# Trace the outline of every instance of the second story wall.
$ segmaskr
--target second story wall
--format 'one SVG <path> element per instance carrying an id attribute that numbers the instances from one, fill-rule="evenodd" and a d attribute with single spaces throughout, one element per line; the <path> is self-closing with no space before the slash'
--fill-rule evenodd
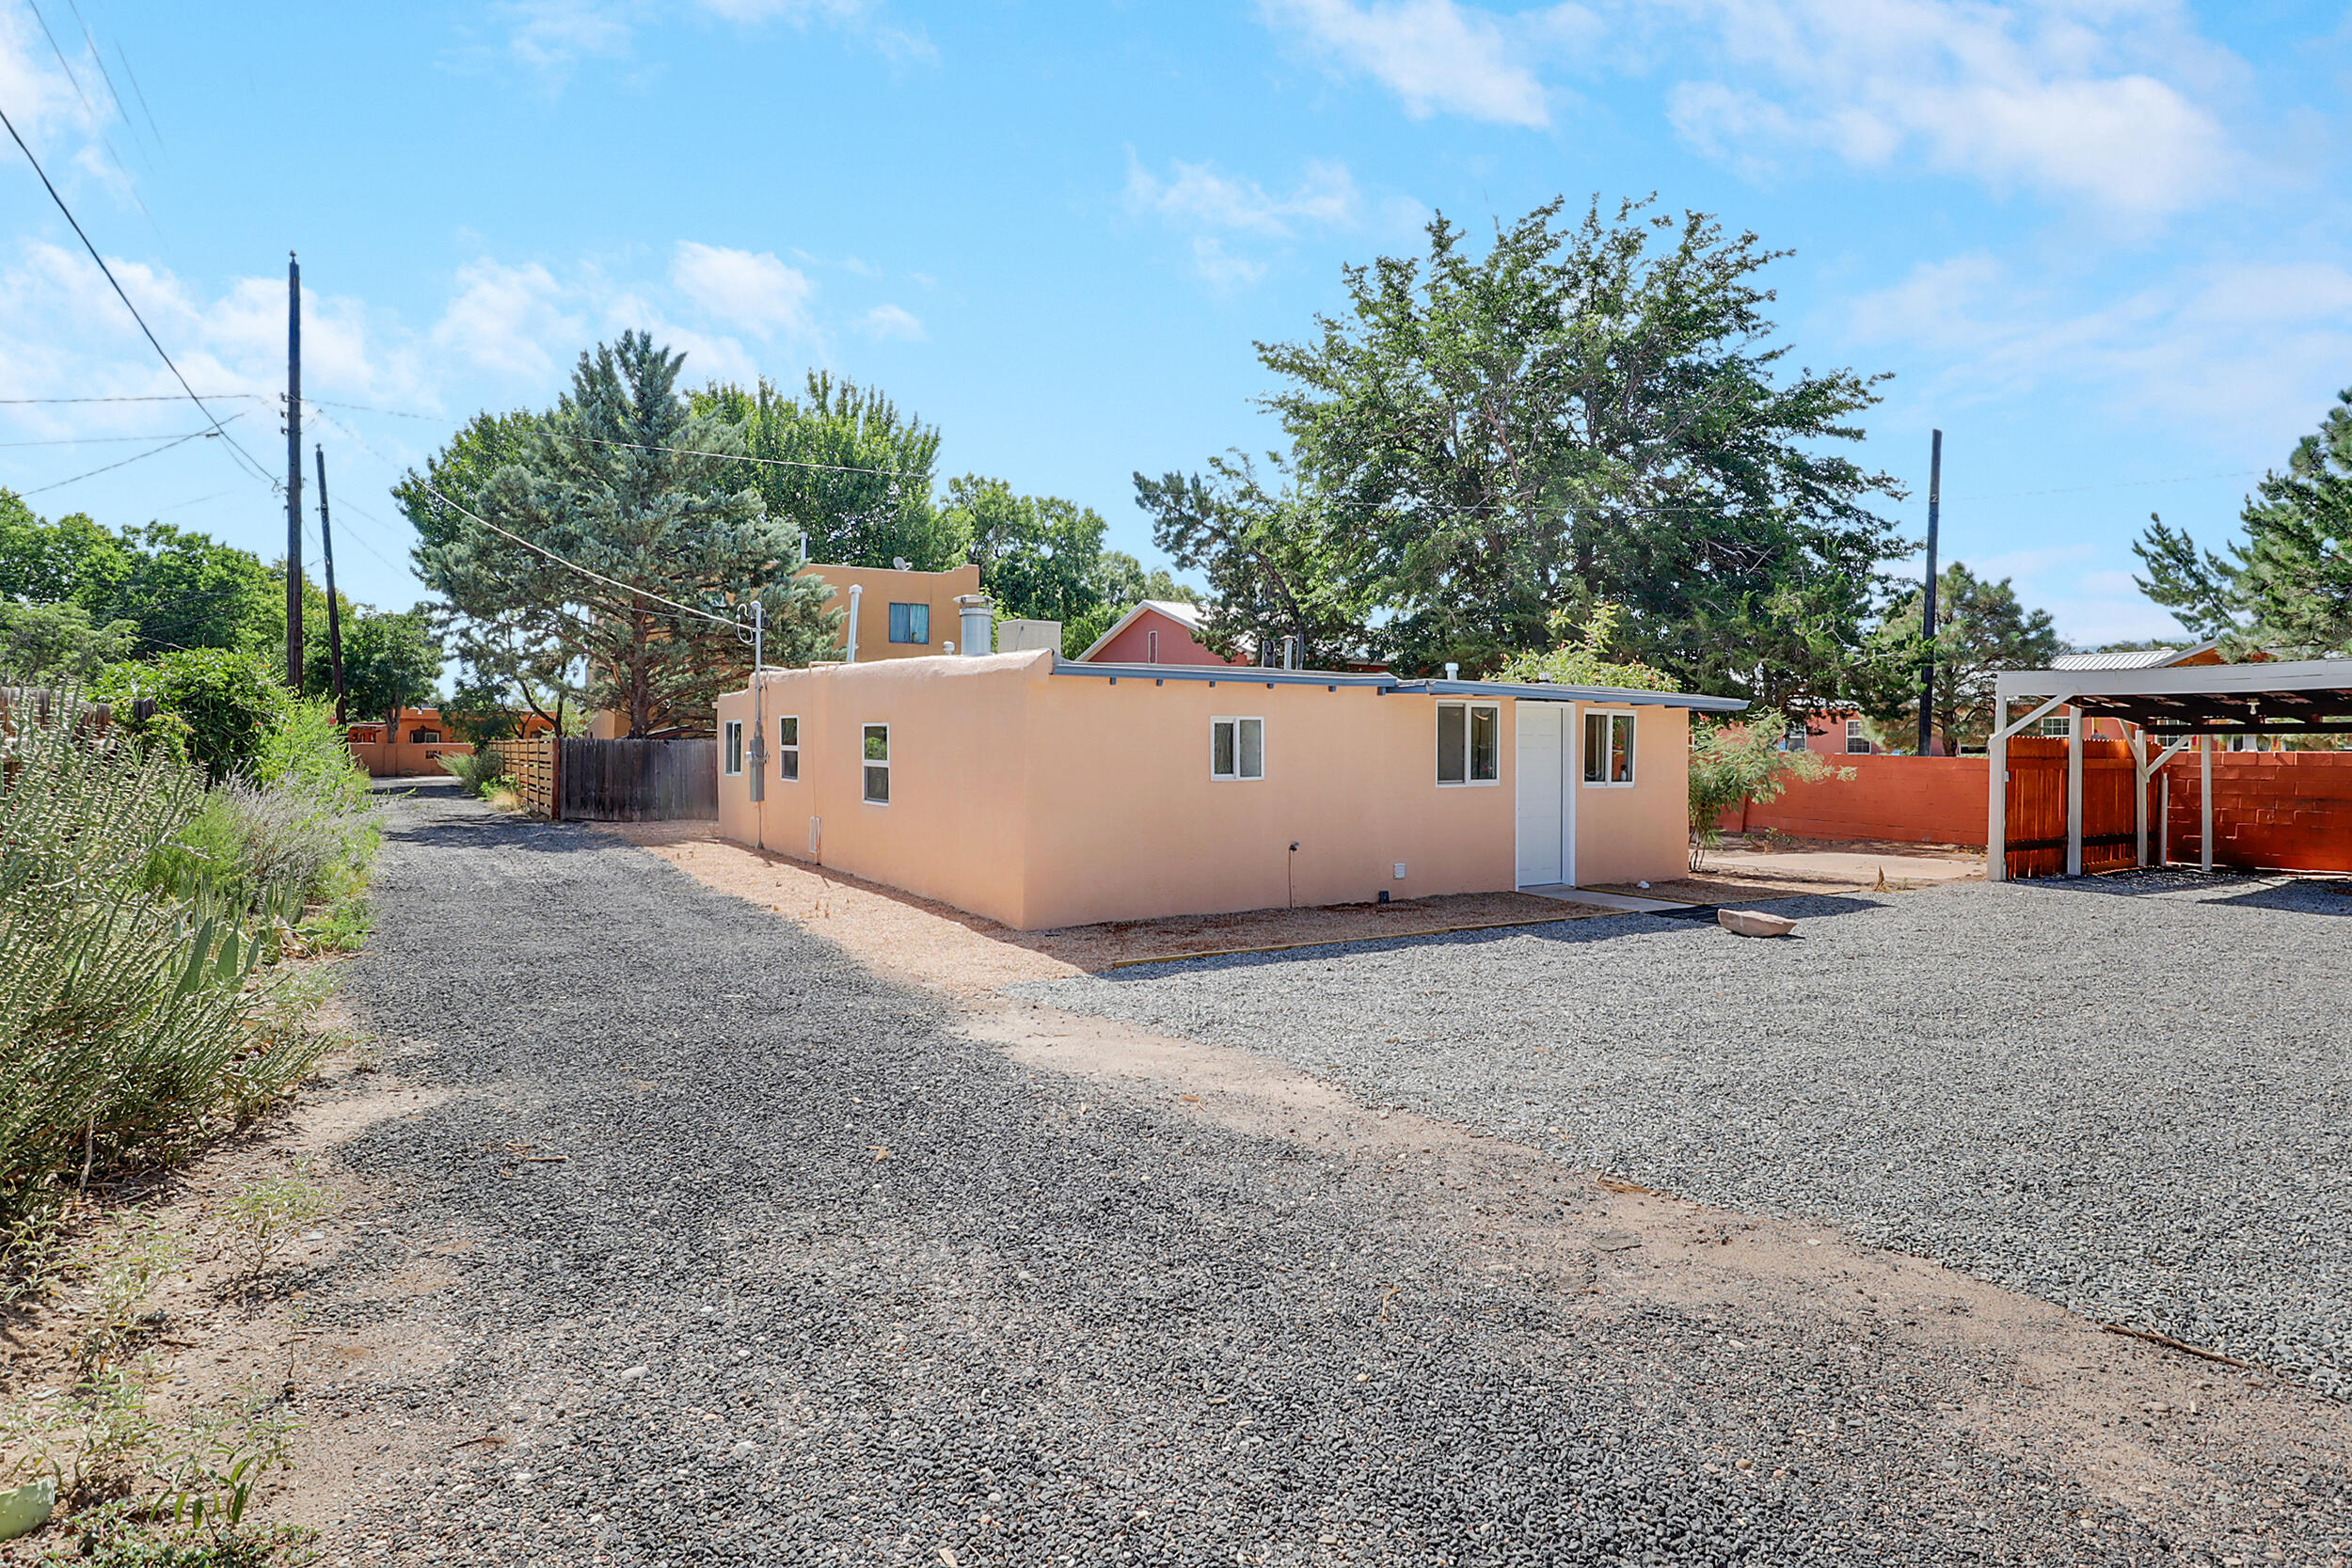
<path id="1" fill-rule="evenodd" d="M 962 654 L 956 597 L 980 593 L 979 567 L 972 562 L 938 573 L 812 563 L 801 568 L 798 575 L 822 579 L 834 591 L 828 606 L 844 613 L 843 635 L 847 638 L 853 588 L 859 588 L 854 662 L 944 654 L 951 642 Z"/>

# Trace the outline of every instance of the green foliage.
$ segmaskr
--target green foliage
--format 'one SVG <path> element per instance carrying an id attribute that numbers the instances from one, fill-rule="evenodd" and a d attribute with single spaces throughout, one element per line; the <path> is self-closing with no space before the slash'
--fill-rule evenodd
<path id="1" fill-rule="evenodd" d="M 721 608 L 759 596 L 770 602 L 771 633 L 780 650 L 817 644 L 834 623 L 818 589 L 790 585 L 798 529 L 771 514 L 741 466 L 723 459 L 745 451 L 743 431 L 709 399 L 691 408 L 675 390 L 683 359 L 634 331 L 580 357 L 570 391 L 557 410 L 516 433 L 522 448 L 469 491 L 448 490 L 449 498 L 509 532 L 629 589 L 612 589 L 482 527 L 441 500 L 412 472 L 396 492 L 422 538 L 416 553 L 421 574 L 467 625 L 466 657 L 477 671 L 549 670 L 587 705 L 620 710 L 635 736 L 677 724 L 707 724 L 717 693 L 740 683 L 749 658 L 731 627 L 672 608 L 677 604 Z M 512 667 L 491 662 L 510 630 L 516 649 Z M 466 478 L 482 465 L 468 454 Z"/>
<path id="2" fill-rule="evenodd" d="M 801 399 L 785 398 L 765 377 L 752 390 L 722 383 L 690 396 L 692 412 L 736 427 L 747 455 L 807 467 L 767 465 L 751 467 L 749 480 L 776 524 L 798 532 L 805 543 L 805 559 L 838 564 L 886 568 L 901 558 L 919 570 L 945 571 L 965 561 L 967 545 L 955 520 L 933 505 L 930 483 L 940 439 L 938 430 L 901 413 L 887 396 L 822 372 L 810 372 Z"/>
<path id="3" fill-rule="evenodd" d="M 297 996 L 261 965 L 298 905 L 286 891 L 264 893 L 256 911 L 250 885 L 225 873 L 252 846 L 212 816 L 230 791 L 205 793 L 202 768 L 164 748 L 136 749 L 98 729 L 76 699 L 17 705 L 11 713 L 11 768 L 0 771 L 0 1227 L 53 1206 L 61 1179 L 169 1154 L 218 1120 L 244 1117 L 300 1082 L 318 1053 L 287 1006 Z M 189 888 L 171 887 L 157 867 L 190 845 L 204 846 L 203 875 Z M 270 888 L 288 889 L 306 863 L 279 848 L 276 866 L 257 871 Z M 266 789 L 291 793 L 291 778 Z"/>
<path id="4" fill-rule="evenodd" d="M 1873 604 L 1877 565 L 1898 545 L 1891 525 L 1867 508 L 1894 483 L 1836 454 L 1837 444 L 1860 438 L 1851 418 L 1876 401 L 1869 380 L 1850 372 L 1787 372 L 1757 275 L 1780 255 L 1695 212 L 1675 220 L 1634 202 L 1565 225 L 1556 200 L 1499 231 L 1482 257 L 1444 217 L 1431 221 L 1426 259 L 1386 258 L 1344 272 L 1348 309 L 1303 342 L 1259 345 L 1262 361 L 1286 384 L 1266 401 L 1295 442 L 1298 477 L 1288 531 L 1303 538 L 1295 565 L 1274 549 L 1285 530 L 1249 507 L 1265 527 L 1236 527 L 1200 499 L 1142 497 L 1162 520 L 1164 547 L 1184 546 L 1216 583 L 1264 579 L 1268 602 L 1308 601 L 1311 584 L 1354 623 L 1347 632 L 1415 671 L 1454 660 L 1477 673 L 1555 641 L 1554 615 L 1608 601 L 1625 607 L 1627 644 L 1687 689 L 1731 689 L 1779 708 L 1836 689 Z"/>
<path id="5" fill-rule="evenodd" d="M 507 782 L 505 760 L 493 752 L 478 751 L 471 755 L 442 752 L 437 759 L 445 770 L 461 781 L 472 794 L 486 798 Z"/>
<path id="6" fill-rule="evenodd" d="M 1809 750 L 1782 750 L 1785 726 L 1777 715 L 1758 719 L 1726 721 L 1697 732 L 1689 757 L 1688 801 L 1692 844 L 1691 868 L 1700 869 L 1704 854 L 1721 841 L 1720 818 L 1751 804 L 1775 800 L 1791 783 L 1835 778 L 1851 781 L 1855 769 L 1833 766 Z"/>
<path id="7" fill-rule="evenodd" d="M 71 1548 L 54 1548 L 35 1560 L 36 1568 L 283 1568 L 316 1560 L 310 1545 L 315 1533 L 292 1526 L 200 1528 L 161 1528 L 139 1517 L 135 1510 L 121 1507 L 77 1516 L 67 1526 L 72 1541 Z"/>
<path id="8" fill-rule="evenodd" d="M 2352 390 L 2345 390 L 2316 431 L 2299 439 L 2282 472 L 2267 472 L 2241 513 L 2241 533 L 2221 557 L 2201 549 L 2152 513 L 2150 528 L 2134 548 L 2150 574 L 2137 582 L 2149 598 L 2172 610 L 2181 624 L 2201 639 L 2225 639 L 2234 652 L 2274 648 L 2315 657 L 2352 649 Z"/>
<path id="9" fill-rule="evenodd" d="M 110 666 L 92 686 L 93 692 L 126 716 L 134 700 L 146 696 L 159 703 L 159 717 L 144 726 L 125 725 L 180 752 L 215 779 L 255 768 L 269 732 L 285 715 L 294 700 L 262 657 L 255 654 L 208 648 L 169 651 L 146 663 Z"/>
<path id="10" fill-rule="evenodd" d="M 1006 482 L 974 474 L 950 480 L 942 515 L 966 542 L 969 560 L 981 567 L 981 589 L 993 598 L 1000 616 L 1058 621 L 1064 626 L 1063 651 L 1070 656 L 1081 651 L 1139 597 L 1189 595 L 1165 572 L 1148 575 L 1134 557 L 1101 548 L 1106 525 L 1098 513 L 1060 498 L 1018 496 Z M 1154 586 L 1166 586 L 1168 594 L 1152 594 Z"/>
<path id="11" fill-rule="evenodd" d="M 1642 662 L 1614 657 L 1623 613 L 1620 607 L 1604 601 L 1594 606 L 1585 619 L 1581 631 L 1549 653 L 1515 655 L 1496 671 L 1497 679 L 1630 689 L 1675 690 L 1670 676 Z M 1553 632 L 1565 638 L 1576 632 L 1571 617 L 1555 611 Z"/>
<path id="12" fill-rule="evenodd" d="M 1135 473 L 1138 505 L 1152 520 L 1154 541 L 1181 568 L 1202 570 L 1210 585 L 1202 635 L 1209 647 L 1227 657 L 1252 656 L 1288 637 L 1298 637 L 1303 665 L 1311 666 L 1358 653 L 1375 641 L 1369 626 L 1383 591 L 1362 548 L 1367 532 L 1348 525 L 1346 515 L 1298 484 L 1279 457 L 1272 461 L 1282 480 L 1279 490 L 1267 490 L 1248 457 L 1211 458 L 1209 478 L 1170 472 L 1157 482 Z"/>
<path id="13" fill-rule="evenodd" d="M 92 621 L 87 610 L 75 602 L 19 602 L 0 596 L 0 684 L 48 686 L 87 684 L 107 664 L 128 658 L 134 647 L 137 628 L 134 623 L 119 619 L 102 626 Z"/>
<path id="14" fill-rule="evenodd" d="M 97 626 L 126 619 L 138 627 L 137 656 L 144 657 L 175 647 L 283 647 L 282 581 L 253 554 L 159 522 L 112 532 L 78 513 L 49 523 L 36 515 L 12 493 L 0 489 L 0 598 L 78 605 Z"/>
<path id="15" fill-rule="evenodd" d="M 1976 578 L 1963 562 L 1954 562 L 1939 572 L 1937 631 L 1932 651 L 1937 668 L 1933 729 L 1949 755 L 1959 744 L 1980 744 L 1989 733 L 1996 675 L 2003 670 L 2047 668 L 2063 648 L 2047 611 L 2024 610 L 2007 578 L 1994 582 Z M 1907 752 L 1915 749 L 1920 673 L 1931 652 L 1922 637 L 1923 594 L 1915 589 L 1896 602 L 1870 635 L 1850 675 L 1850 697 L 1890 750 Z"/>

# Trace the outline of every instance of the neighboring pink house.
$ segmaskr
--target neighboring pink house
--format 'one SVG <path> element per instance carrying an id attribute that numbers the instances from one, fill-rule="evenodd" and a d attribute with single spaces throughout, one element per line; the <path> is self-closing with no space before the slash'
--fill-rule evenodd
<path id="1" fill-rule="evenodd" d="M 1077 657 L 1080 662 L 1198 665 L 1241 665 L 1250 661 L 1222 657 L 1211 650 L 1201 639 L 1201 624 L 1197 607 L 1181 601 L 1140 600 Z"/>
<path id="2" fill-rule="evenodd" d="M 719 833 L 728 840 L 814 862 L 1025 929 L 1284 907 L 1671 879 L 1688 869 L 1687 782 L 1690 711 L 1738 712 L 1741 701 L 1662 692 L 1171 661 L 1177 640 L 1165 626 L 1158 663 L 1064 660 L 1049 651 L 908 658 L 768 672 L 757 687 L 719 699 Z"/>

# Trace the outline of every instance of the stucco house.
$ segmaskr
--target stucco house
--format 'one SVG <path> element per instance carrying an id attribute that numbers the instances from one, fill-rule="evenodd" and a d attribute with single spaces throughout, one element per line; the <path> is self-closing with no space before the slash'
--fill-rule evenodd
<path id="1" fill-rule="evenodd" d="M 1239 666 L 1087 662 L 1044 651 L 898 659 L 767 672 L 756 687 L 720 699 L 720 834 L 909 891 L 1025 930 L 1176 915 L 1669 878 L 1686 866 L 1689 715 L 1741 709 L 1739 700 L 1666 693 Z"/>

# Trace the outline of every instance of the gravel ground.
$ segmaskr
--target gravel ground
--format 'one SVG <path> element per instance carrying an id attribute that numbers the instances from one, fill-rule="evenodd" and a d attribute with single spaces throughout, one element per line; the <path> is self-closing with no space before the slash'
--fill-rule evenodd
<path id="1" fill-rule="evenodd" d="M 1928 1414 L 1996 1390 L 2010 1371 L 1991 1357 L 1909 1361 L 1805 1314 L 1623 1308 L 1528 1278 L 1478 1277 L 1417 1215 L 1350 1205 L 1334 1159 L 1144 1106 L 1102 1105 L 1102 1088 L 1027 1069 L 961 1034 L 939 1000 L 880 983 L 822 940 L 600 833 L 493 816 L 462 800 L 418 798 L 395 809 L 378 885 L 378 927 L 345 994 L 394 1043 L 397 1070 L 446 1098 L 365 1132 L 342 1156 L 386 1203 L 308 1306 L 321 1325 L 360 1310 L 371 1270 L 430 1253 L 454 1278 L 421 1303 L 457 1355 L 399 1396 L 420 1421 L 500 1435 L 370 1480 L 325 1560 L 420 1563 L 1413 1563 L 2214 1560 Z M 1329 1056 L 1371 1062 L 1309 1019 L 1343 1016 L 1342 976 L 1405 1018 L 1399 976 L 1520 955 L 1589 964 L 1613 946 L 1518 940 L 1268 968 L 1160 974 L 1099 998 L 1169 998 L 1205 1027 L 1208 984 L 1269 1006 L 1285 974 L 1315 987 L 1260 1031 L 1314 1030 Z M 1640 931 L 1628 943 L 1686 988 L 1700 933 Z M 2328 1481 L 2280 1474 L 2246 1480 L 2245 1497 Z M 1778 1006 L 1756 973 L 1745 956 L 1745 1008 Z M 2253 1561 L 2295 1530 L 2228 1546 Z M 564 1162 L 518 1164 L 517 1145 Z"/>
<path id="2" fill-rule="evenodd" d="M 1785 900 L 1771 907 L 1801 918 L 1800 940 L 1756 942 L 1692 922 L 1630 917 L 1500 935 L 1146 969 L 1019 988 L 1022 994 L 1188 1037 L 1272 1053 L 1375 1101 L 1460 1120 L 1668 1192 L 1821 1223 L 2072 1307 L 2293 1370 L 2341 1398 L 2352 1390 L 2352 897 L 2309 886 L 2153 873 L 2098 881 L 1974 884 L 1893 896 Z"/>

